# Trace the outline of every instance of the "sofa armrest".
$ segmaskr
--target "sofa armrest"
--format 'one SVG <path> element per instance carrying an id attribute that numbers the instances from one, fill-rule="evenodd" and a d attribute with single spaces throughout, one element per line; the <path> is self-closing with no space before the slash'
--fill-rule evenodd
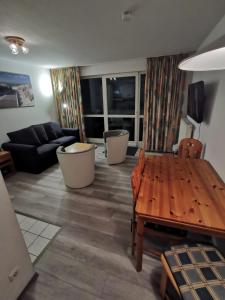
<path id="1" fill-rule="evenodd" d="M 7 151 L 20 153 L 20 152 L 25 154 L 37 154 L 37 147 L 33 145 L 22 144 L 18 144 L 9 142 L 10 143 L 3 143 L 2 146 L 3 150 Z"/>
<path id="2" fill-rule="evenodd" d="M 80 141 L 79 129 L 77 128 L 62 128 L 63 134 L 66 136 L 75 136 L 78 142 L 79 141 Z"/>
<path id="3" fill-rule="evenodd" d="M 18 144 L 10 142 L 8 143 L 4 143 L 2 146 L 3 149 L 10 152 L 14 162 L 15 168 L 18 170 L 34 173 L 40 173 L 42 165 L 41 166 L 41 161 L 40 156 L 37 151 L 37 147 L 33 145 L 22 144 Z"/>

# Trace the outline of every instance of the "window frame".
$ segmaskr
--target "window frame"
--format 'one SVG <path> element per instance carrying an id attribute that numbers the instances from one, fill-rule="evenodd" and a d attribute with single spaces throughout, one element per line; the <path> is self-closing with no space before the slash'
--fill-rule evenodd
<path id="1" fill-rule="evenodd" d="M 103 114 L 84 114 L 84 117 L 99 117 L 104 118 L 104 129 L 105 131 L 109 130 L 108 118 L 131 118 L 135 119 L 134 126 L 134 139 L 133 141 L 129 141 L 129 145 L 137 146 L 141 146 L 143 141 L 139 141 L 140 119 L 141 118 L 145 118 L 143 117 L 145 116 L 140 114 L 140 105 L 141 83 L 141 75 L 146 73 L 145 71 L 141 71 L 139 72 L 133 72 L 113 73 L 100 75 L 82 76 L 81 75 L 81 80 L 84 79 L 101 78 L 102 80 L 102 85 L 103 107 Z M 108 114 L 107 88 L 107 79 L 113 77 L 117 77 L 115 78 L 124 77 L 135 77 L 135 108 L 134 113 L 133 115 L 117 114 L 118 115 L 112 114 Z M 97 143 L 101 143 L 103 142 L 103 138 L 87 138 L 89 142 Z"/>

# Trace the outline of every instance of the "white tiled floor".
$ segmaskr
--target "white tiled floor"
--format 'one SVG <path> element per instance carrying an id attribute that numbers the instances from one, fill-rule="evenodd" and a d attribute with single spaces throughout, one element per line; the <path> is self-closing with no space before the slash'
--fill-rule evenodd
<path id="1" fill-rule="evenodd" d="M 38 220 L 37 219 L 28 217 L 17 213 L 16 216 L 23 235 L 32 263 L 33 263 L 46 247 L 49 243 L 54 237 L 60 229 L 60 227 Z"/>
<path id="2" fill-rule="evenodd" d="M 41 236 L 46 238 L 48 239 L 52 239 L 58 231 L 59 229 L 59 227 L 54 225 L 48 225 L 41 234 Z"/>
<path id="3" fill-rule="evenodd" d="M 50 241 L 50 240 L 39 236 L 28 248 L 29 253 L 35 255 L 35 256 L 39 256 L 43 250 L 48 244 Z"/>
<path id="4" fill-rule="evenodd" d="M 19 224 L 20 224 L 20 228 L 24 230 L 28 230 L 37 220 L 33 219 L 34 218 L 27 217 L 25 216 Z"/>
<path id="5" fill-rule="evenodd" d="M 36 234 L 30 233 L 31 232 L 22 231 L 24 232 L 23 236 L 27 247 L 31 246 L 31 245 L 37 237 Z"/>
<path id="6" fill-rule="evenodd" d="M 37 221 L 37 222 L 33 224 L 31 228 L 29 228 L 29 231 L 33 233 L 38 235 L 42 233 L 43 230 L 44 232 L 44 229 L 50 224 L 41 221 Z"/>

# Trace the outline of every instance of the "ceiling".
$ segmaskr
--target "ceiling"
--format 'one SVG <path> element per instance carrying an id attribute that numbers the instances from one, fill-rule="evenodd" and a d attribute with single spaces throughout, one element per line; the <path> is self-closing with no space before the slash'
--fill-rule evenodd
<path id="1" fill-rule="evenodd" d="M 109 61 L 174 54 L 196 50 L 203 40 L 225 13 L 225 0 L 219 0 L 111 0 L 40 0 L 36 1 L 30 0 L 0 0 L 0 57 L 47 67 L 51 67 L 75 65 L 86 65 Z M 5 35 L 18 35 L 26 39 L 30 52 L 27 56 L 12 56 L 4 40 Z M 130 21 L 123 23 L 121 17 L 122 11 L 132 9 L 132 17 Z"/>

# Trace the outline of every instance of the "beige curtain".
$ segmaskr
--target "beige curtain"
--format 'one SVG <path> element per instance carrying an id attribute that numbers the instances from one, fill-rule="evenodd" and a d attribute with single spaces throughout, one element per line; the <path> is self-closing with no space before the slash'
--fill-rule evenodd
<path id="1" fill-rule="evenodd" d="M 53 89 L 59 120 L 62 127 L 73 128 L 79 128 L 81 142 L 86 141 L 84 121 L 83 116 L 82 99 L 80 81 L 80 71 L 78 67 L 70 67 L 66 68 L 52 69 L 50 71 Z"/>
<path id="2" fill-rule="evenodd" d="M 186 73 L 178 69 L 179 62 L 188 56 L 181 54 L 179 55 L 166 56 L 147 59 L 147 68 L 145 86 L 144 124 L 144 147 L 146 151 L 151 151 L 168 152 L 172 150 L 172 145 L 177 142 L 183 99 L 183 95 L 185 84 Z"/>

